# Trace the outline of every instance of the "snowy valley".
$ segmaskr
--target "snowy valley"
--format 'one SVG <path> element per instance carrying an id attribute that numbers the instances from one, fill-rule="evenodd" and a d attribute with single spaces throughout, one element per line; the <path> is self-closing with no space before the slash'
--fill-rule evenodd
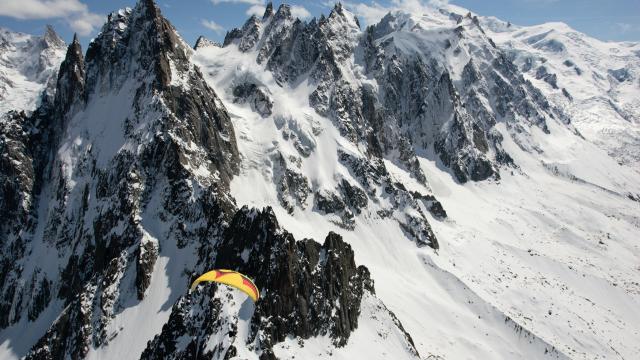
<path id="1" fill-rule="evenodd" d="M 556 22 L 524 28 L 451 5 L 425 8 L 423 13 L 391 12 L 371 26 L 363 26 L 347 6 L 336 4 L 328 15 L 306 21 L 293 17 L 290 5 L 271 6 L 227 34 L 222 45 L 201 37 L 193 48 L 186 43 L 152 0 L 140 0 L 134 7 L 113 12 L 85 52 L 75 38 L 67 48 L 51 28 L 40 38 L 3 30 L 0 34 L 0 281 L 0 359 L 116 358 L 173 359 L 633 359 L 640 356 L 640 45 L 636 43 L 603 43 Z M 220 285 L 203 286 L 189 294 L 189 284 L 198 274 L 213 268 L 236 269 L 253 278 L 263 297 L 255 304 L 243 294 Z"/>

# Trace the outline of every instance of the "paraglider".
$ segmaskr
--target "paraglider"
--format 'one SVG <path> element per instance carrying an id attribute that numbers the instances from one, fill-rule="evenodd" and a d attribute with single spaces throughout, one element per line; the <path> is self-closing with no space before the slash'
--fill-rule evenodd
<path id="1" fill-rule="evenodd" d="M 210 271 L 198 277 L 191 286 L 190 291 L 193 291 L 200 282 L 215 282 L 225 284 L 235 288 L 247 294 L 255 303 L 259 298 L 259 292 L 254 282 L 244 275 L 236 271 L 230 270 L 219 269 Z"/>

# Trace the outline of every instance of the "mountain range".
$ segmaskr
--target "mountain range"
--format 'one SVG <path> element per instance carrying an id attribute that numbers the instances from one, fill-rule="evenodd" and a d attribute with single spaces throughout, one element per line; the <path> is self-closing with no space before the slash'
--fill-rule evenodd
<path id="1" fill-rule="evenodd" d="M 557 22 L 525 28 L 449 5 L 419 13 L 392 12 L 365 28 L 347 7 L 337 3 L 328 15 L 306 21 L 292 17 L 290 5 L 267 6 L 263 16 L 253 16 L 218 44 L 201 36 L 193 47 L 186 43 L 153 0 L 141 0 L 133 7 L 113 12 L 85 51 L 75 37 L 68 46 L 49 26 L 42 37 L 0 30 L 0 359 L 67 359 L 290 359 L 294 358 L 449 359 L 630 359 L 640 355 L 640 245 L 637 240 L 640 216 L 640 44 L 600 42 Z M 200 274 L 213 268 L 234 269 L 250 276 L 260 290 L 261 299 L 254 304 L 247 296 L 224 286 L 208 285 L 189 292 L 189 284 Z"/>

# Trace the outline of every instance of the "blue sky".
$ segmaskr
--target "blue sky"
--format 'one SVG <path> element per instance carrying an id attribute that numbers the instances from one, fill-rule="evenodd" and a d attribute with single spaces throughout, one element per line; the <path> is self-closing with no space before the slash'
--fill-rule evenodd
<path id="1" fill-rule="evenodd" d="M 482 15 L 492 15 L 515 24 L 530 25 L 552 21 L 561 21 L 580 31 L 602 40 L 627 41 L 640 41 L 640 0 L 450 0 L 452 4 L 464 7 Z M 134 0 L 0 0 L 0 26 L 13 30 L 37 34 L 42 33 L 46 24 L 52 24 L 66 41 L 70 40 L 74 32 L 78 32 L 85 46 L 96 33 L 109 12 L 123 7 L 136 5 Z M 158 0 L 164 14 L 177 28 L 182 36 L 192 44 L 200 34 L 221 42 L 226 31 L 232 28 L 241 26 L 251 12 L 262 12 L 264 0 Z M 386 8 L 414 6 L 418 3 L 427 4 L 428 0 L 348 0 L 342 2 L 349 8 L 360 15 L 365 24 L 367 18 L 373 18 Z M 310 17 L 329 12 L 332 1 L 315 1 L 294 0 L 286 2 L 295 5 L 295 13 L 301 17 Z M 281 1 L 274 1 L 276 7 Z M 440 3 L 446 0 L 434 0 Z"/>

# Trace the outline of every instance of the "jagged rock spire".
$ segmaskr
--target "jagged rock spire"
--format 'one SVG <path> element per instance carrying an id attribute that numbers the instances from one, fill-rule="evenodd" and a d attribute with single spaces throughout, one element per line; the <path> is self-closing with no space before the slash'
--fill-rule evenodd
<path id="1" fill-rule="evenodd" d="M 85 83 L 85 67 L 84 58 L 81 45 L 78 38 L 77 34 L 75 34 L 72 43 L 68 46 L 65 58 L 60 67 L 57 84 L 55 101 L 56 109 L 62 113 L 66 113 L 73 103 L 75 99 L 79 98 L 84 93 Z"/>
<path id="2" fill-rule="evenodd" d="M 159 16 L 160 14 L 160 10 L 157 6 L 154 0 L 140 0 L 139 4 L 144 10 L 145 8 L 149 16 L 154 18 Z"/>
<path id="3" fill-rule="evenodd" d="M 283 4 L 280 5 L 275 15 L 277 19 L 278 18 L 280 19 L 283 18 L 290 18 L 291 16 L 291 6 L 283 3 Z"/>
<path id="4" fill-rule="evenodd" d="M 59 36 L 51 25 L 47 24 L 45 30 L 43 37 L 44 42 L 47 47 L 61 47 L 65 45 L 65 43 Z"/>
<path id="5" fill-rule="evenodd" d="M 263 20 L 265 20 L 270 17 L 273 16 L 274 13 L 273 6 L 272 2 L 269 2 L 266 6 L 265 11 L 263 15 Z"/>

